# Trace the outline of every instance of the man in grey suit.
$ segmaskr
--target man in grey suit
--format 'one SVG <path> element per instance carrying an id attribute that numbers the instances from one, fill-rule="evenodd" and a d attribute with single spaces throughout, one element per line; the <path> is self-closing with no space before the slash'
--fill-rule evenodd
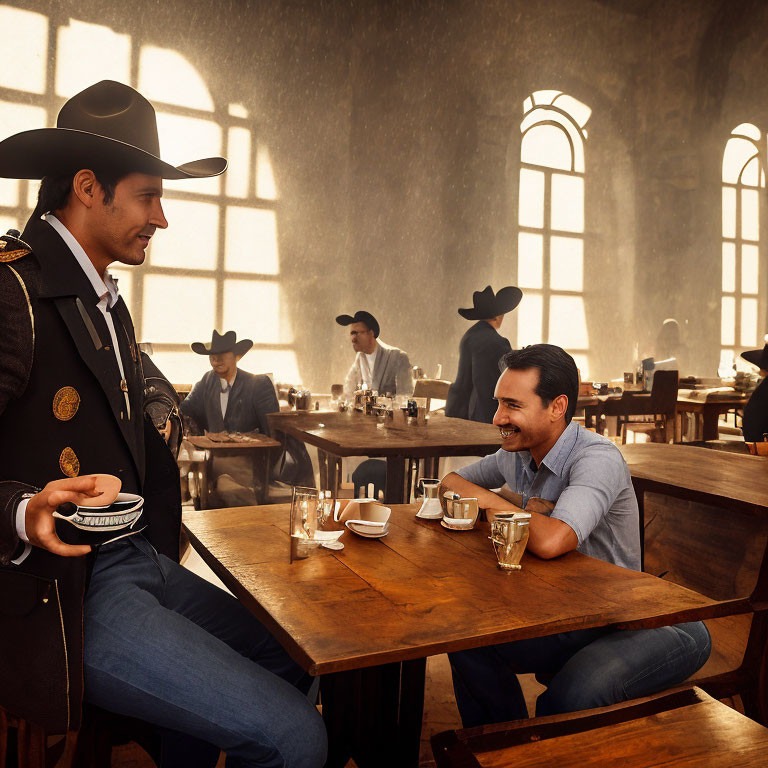
<path id="1" fill-rule="evenodd" d="M 369 389 L 377 392 L 381 395 L 387 394 L 410 395 L 413 391 L 413 383 L 410 363 L 407 353 L 395 347 L 386 344 L 378 339 L 380 331 L 379 324 L 373 315 L 361 309 L 354 316 L 341 315 L 336 318 L 337 324 L 350 327 L 350 337 L 356 357 L 346 377 L 344 385 L 344 395 L 349 399 L 357 389 Z"/>

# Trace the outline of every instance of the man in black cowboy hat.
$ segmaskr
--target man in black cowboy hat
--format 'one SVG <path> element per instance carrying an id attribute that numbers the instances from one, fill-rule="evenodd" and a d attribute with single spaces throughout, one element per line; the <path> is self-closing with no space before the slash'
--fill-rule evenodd
<path id="1" fill-rule="evenodd" d="M 268 375 L 256 375 L 239 369 L 236 364 L 254 344 L 250 339 L 237 340 L 235 330 L 220 334 L 214 329 L 209 346 L 199 342 L 192 343 L 191 348 L 196 354 L 207 355 L 212 368 L 194 387 L 180 407 L 181 413 L 190 418 L 201 432 L 253 432 L 270 433 L 267 414 L 279 412 L 279 405 L 273 384 Z M 256 505 L 258 501 L 253 489 L 255 481 L 252 464 L 247 457 L 218 458 L 214 470 L 217 480 L 216 491 L 223 506 Z M 313 482 L 311 461 L 302 442 L 291 439 L 286 446 L 285 460 L 280 463 L 279 478 L 282 482 L 305 485 Z"/>
<path id="2" fill-rule="evenodd" d="M 226 170 L 224 158 L 209 158 L 174 167 L 160 160 L 155 114 L 151 104 L 131 87 L 104 80 L 70 99 L 58 115 L 57 128 L 23 132 L 0 142 L 0 177 L 42 179 L 37 206 L 20 239 L 6 236 L 0 242 L 0 569 L 0 652 L 9 663 L 0 665 L 0 705 L 56 734 L 79 727 L 81 700 L 155 724 L 169 743 L 197 746 L 185 765 L 213 764 L 220 748 L 242 765 L 321 766 L 325 758 L 325 732 L 315 709 L 295 686 L 306 682 L 304 674 L 260 623 L 234 599 L 178 565 L 180 513 L 178 471 L 165 443 L 144 414 L 144 379 L 130 315 L 106 269 L 111 262 L 142 264 L 151 236 L 168 225 L 161 206 L 162 180 L 213 176 Z M 91 550 L 85 533 L 77 546 L 61 542 L 52 516 L 57 504 L 93 494 L 92 472 L 120 477 L 122 489 L 144 497 L 143 516 L 117 539 Z M 49 636 L 39 637 L 40 607 L 23 596 L 39 593 L 62 611 Z M 47 678 L 35 677 L 45 667 Z"/>
<path id="3" fill-rule="evenodd" d="M 762 380 L 751 396 L 744 409 L 742 424 L 742 430 L 745 441 L 752 442 L 761 442 L 765 439 L 764 435 L 768 434 L 768 374 L 768 344 L 761 350 L 751 350 L 741 353 L 741 357 L 757 367 Z"/>
<path id="4" fill-rule="evenodd" d="M 494 388 L 499 376 L 499 361 L 511 348 L 509 341 L 498 332 L 505 314 L 516 308 L 523 296 L 519 288 L 510 286 L 502 288 L 495 295 L 490 285 L 482 291 L 473 292 L 473 308 L 461 308 L 457 311 L 464 318 L 477 321 L 464 335 L 460 341 L 458 371 L 448 394 L 445 410 L 447 416 L 491 423 L 497 406 L 493 396 Z"/>
<path id="5" fill-rule="evenodd" d="M 380 395 L 389 394 L 410 395 L 413 391 L 413 384 L 409 359 L 406 352 L 383 342 L 379 339 L 380 327 L 375 317 L 367 311 L 359 310 L 354 316 L 342 315 L 335 318 L 339 325 L 348 326 L 353 350 L 358 354 L 346 377 L 344 387 L 344 394 L 349 398 L 355 390 L 362 388 L 377 391 Z"/>

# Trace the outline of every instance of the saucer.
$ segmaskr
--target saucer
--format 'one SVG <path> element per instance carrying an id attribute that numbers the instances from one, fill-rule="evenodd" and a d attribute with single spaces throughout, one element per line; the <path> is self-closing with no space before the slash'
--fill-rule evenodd
<path id="1" fill-rule="evenodd" d="M 466 531 L 473 530 L 473 525 L 458 526 L 448 525 L 445 522 L 443 518 L 441 521 L 441 525 L 445 528 L 452 531 Z"/>
<path id="2" fill-rule="evenodd" d="M 358 535 L 365 538 L 380 538 L 386 536 L 390 530 L 390 524 L 386 523 L 383 527 L 377 530 L 369 526 L 356 526 L 354 523 L 346 522 L 345 525 L 349 530 Z"/>
<path id="3" fill-rule="evenodd" d="M 428 520 L 438 520 L 443 518 L 443 514 L 442 510 L 437 513 L 422 513 L 421 511 L 417 512 L 415 516 L 418 518 Z"/>

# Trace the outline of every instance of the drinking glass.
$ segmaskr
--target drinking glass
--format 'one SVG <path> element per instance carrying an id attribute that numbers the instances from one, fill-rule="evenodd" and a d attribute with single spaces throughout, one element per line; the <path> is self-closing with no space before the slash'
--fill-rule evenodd
<path id="1" fill-rule="evenodd" d="M 319 490 L 312 488 L 293 486 L 290 514 L 291 562 L 296 559 L 305 559 L 317 543 L 313 541 L 315 532 L 318 526 L 318 509 L 320 502 Z"/>

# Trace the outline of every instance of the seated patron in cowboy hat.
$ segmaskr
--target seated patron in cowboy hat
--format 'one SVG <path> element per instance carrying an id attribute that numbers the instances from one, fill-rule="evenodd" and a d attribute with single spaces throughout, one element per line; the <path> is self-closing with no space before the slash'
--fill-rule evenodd
<path id="1" fill-rule="evenodd" d="M 449 389 L 445 409 L 446 416 L 491 423 L 496 409 L 496 403 L 493 396 L 495 385 L 499 375 L 499 363 L 503 355 L 511 350 L 510 342 L 499 333 L 505 314 L 515 309 L 523 296 L 519 288 L 511 286 L 502 288 L 495 295 L 490 285 L 481 291 L 475 291 L 473 295 L 473 308 L 459 308 L 458 313 L 466 319 L 476 321 L 465 333 L 460 341 L 457 377 Z"/>
<path id="2" fill-rule="evenodd" d="M 42 179 L 36 208 L 19 239 L 6 237 L 0 251 L 0 539 L 0 644 L 6 663 L 0 665 L 0 705 L 22 714 L 48 704 L 54 714 L 40 716 L 43 726 L 79 727 L 81 701 L 154 724 L 164 740 L 164 761 L 182 765 L 175 750 L 185 751 L 184 765 L 214 765 L 220 748 L 241 766 L 321 766 L 325 760 L 325 732 L 321 719 L 300 688 L 309 680 L 266 630 L 238 601 L 177 564 L 180 511 L 178 471 L 167 446 L 143 411 L 144 379 L 130 315 L 106 269 L 114 261 L 131 266 L 143 263 L 150 238 L 168 226 L 161 203 L 163 180 L 215 176 L 227 168 L 224 158 L 209 158 L 174 167 L 160 159 L 155 112 L 150 103 L 131 87 L 104 80 L 69 99 L 60 110 L 55 128 L 22 132 L 0 142 L 0 177 Z M 124 490 L 144 497 L 143 516 L 111 542 L 93 548 L 85 542 L 66 544 L 57 536 L 52 513 L 62 501 L 75 501 L 95 492 L 91 472 L 118 476 Z M 33 659 L 25 657 L 27 647 L 40 649 L 41 637 L 7 637 L 11 622 L 21 633 L 26 625 L 13 605 L 54 582 L 63 610 L 60 631 Z M 55 676 L 40 681 L 34 676 L 48 658 L 60 659 Z"/>
<path id="3" fill-rule="evenodd" d="M 768 434 L 768 382 L 768 344 L 761 350 L 749 350 L 741 353 L 741 357 L 757 367 L 762 380 L 751 396 L 744 409 L 742 424 L 742 430 L 745 441 L 752 442 L 761 442 L 765 439 L 764 435 Z"/>
<path id="4" fill-rule="evenodd" d="M 495 391 L 497 409 L 493 422 L 501 432 L 502 445 L 499 451 L 444 477 L 442 487 L 476 499 L 491 519 L 497 511 L 530 511 L 528 550 L 541 558 L 552 559 L 575 549 L 590 556 L 633 570 L 641 569 L 638 506 L 628 469 L 619 450 L 609 441 L 572 421 L 578 394 L 578 372 L 574 359 L 558 346 L 539 344 L 506 353 Z M 710 653 L 709 632 L 701 621 L 669 627 L 631 631 L 602 628 L 573 631 L 449 654 L 456 698 L 464 727 L 528 717 L 517 674 L 533 672 L 548 679 L 547 690 L 538 697 L 536 715 L 548 715 L 611 705 L 624 700 L 645 696 L 680 683 L 704 665 Z M 492 491 L 507 485 L 505 496 Z"/>
<path id="5" fill-rule="evenodd" d="M 193 342 L 190 347 L 196 354 L 208 356 L 211 368 L 195 386 L 180 407 L 182 414 L 193 421 L 197 434 L 227 432 L 271 434 L 266 415 L 280 411 L 274 386 L 269 376 L 253 374 L 238 368 L 237 363 L 251 349 L 253 342 L 249 339 L 237 340 L 235 330 L 220 334 L 214 329 L 209 346 L 201 342 Z M 253 490 L 254 484 L 253 466 L 250 456 L 215 458 L 216 492 L 223 506 L 255 505 L 259 502 Z M 313 477 L 311 463 L 304 444 L 290 437 L 286 446 L 286 456 L 276 464 L 276 479 L 293 484 L 313 484 Z"/>
<path id="6" fill-rule="evenodd" d="M 409 395 L 413 393 L 413 383 L 410 364 L 407 352 L 386 344 L 379 339 L 380 327 L 375 317 L 367 311 L 359 310 L 354 316 L 342 315 L 336 317 L 336 322 L 340 325 L 348 327 L 351 343 L 356 356 L 344 382 L 344 394 L 348 400 L 358 388 L 372 390 L 380 394 Z"/>

